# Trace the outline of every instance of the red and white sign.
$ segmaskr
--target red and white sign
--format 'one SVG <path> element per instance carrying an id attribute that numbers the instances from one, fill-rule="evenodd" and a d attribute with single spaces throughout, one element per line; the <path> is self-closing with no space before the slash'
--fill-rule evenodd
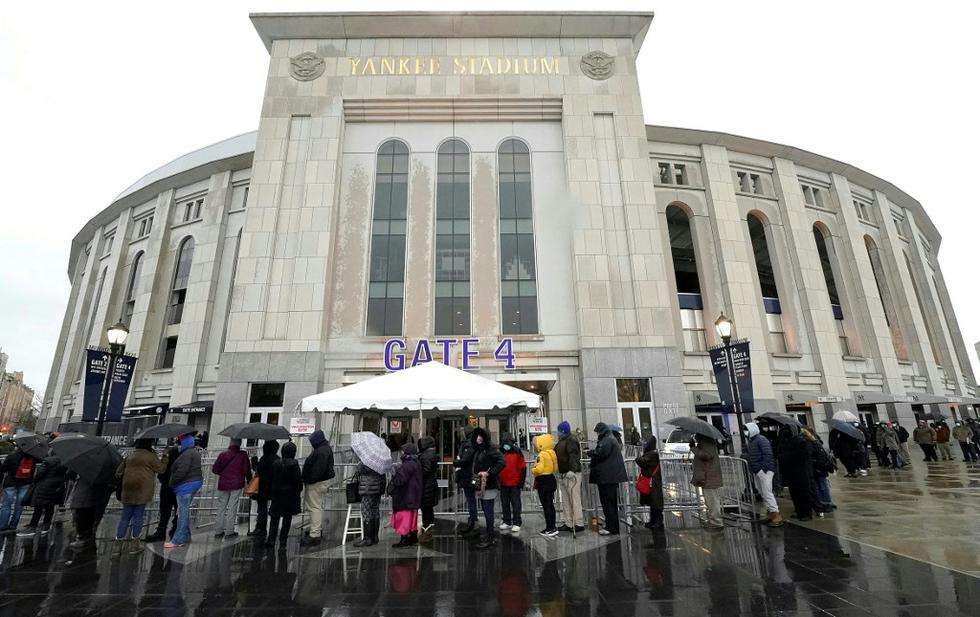
<path id="1" fill-rule="evenodd" d="M 316 430 L 315 423 L 315 418 L 311 417 L 292 417 L 290 419 L 289 430 L 292 435 L 307 435 L 311 434 Z"/>

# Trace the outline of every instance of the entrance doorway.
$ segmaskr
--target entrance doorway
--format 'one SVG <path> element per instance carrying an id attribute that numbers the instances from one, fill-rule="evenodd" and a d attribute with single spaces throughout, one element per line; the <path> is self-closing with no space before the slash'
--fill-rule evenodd
<path id="1" fill-rule="evenodd" d="M 620 403 L 619 406 L 620 417 L 622 421 L 623 435 L 625 441 L 630 445 L 639 445 L 643 435 L 652 434 L 652 405 L 638 403 L 624 404 Z"/>
<path id="2" fill-rule="evenodd" d="M 875 425 L 878 421 L 877 405 L 857 405 L 858 416 L 863 424 L 868 427 Z"/>
<path id="3" fill-rule="evenodd" d="M 812 428 L 813 424 L 812 411 L 807 405 L 786 405 L 786 414 L 796 419 L 801 425 Z"/>

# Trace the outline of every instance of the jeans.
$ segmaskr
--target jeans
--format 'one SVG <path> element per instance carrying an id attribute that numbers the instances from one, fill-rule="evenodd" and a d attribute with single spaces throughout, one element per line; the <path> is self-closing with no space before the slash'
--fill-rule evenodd
<path id="1" fill-rule="evenodd" d="M 145 509 L 145 504 L 137 505 L 125 505 L 123 506 L 116 532 L 116 539 L 125 539 L 131 527 L 131 538 L 139 538 L 142 532 Z"/>
<path id="2" fill-rule="evenodd" d="M 422 527 L 428 527 L 433 524 L 435 519 L 434 510 L 434 506 L 427 506 L 423 505 L 421 508 Z"/>
<path id="3" fill-rule="evenodd" d="M 779 507 L 773 492 L 772 486 L 774 471 L 765 471 L 761 470 L 754 475 L 756 487 L 766 507 L 767 512 L 772 513 L 779 513 Z"/>
<path id="4" fill-rule="evenodd" d="M 270 500 L 268 499 L 256 498 L 257 509 L 256 524 L 255 531 L 266 531 L 269 517 L 268 510 Z"/>
<path id="5" fill-rule="evenodd" d="M 562 505 L 564 524 L 569 527 L 584 527 L 584 518 L 582 506 L 581 472 L 566 472 L 561 478 L 559 483 Z"/>
<path id="6" fill-rule="evenodd" d="M 509 525 L 522 525 L 522 512 L 521 487 L 502 487 L 500 490 L 500 496 L 502 508 L 502 523 Z"/>
<path id="7" fill-rule="evenodd" d="M 464 487 L 463 491 L 466 500 L 469 517 L 469 521 L 475 523 L 478 519 L 476 489 L 469 487 Z"/>
<path id="8" fill-rule="evenodd" d="M 29 524 L 32 527 L 38 527 L 40 524 L 42 528 L 50 528 L 54 514 L 55 506 L 54 504 L 35 506 Z M 42 522 L 42 515 L 43 517 L 43 525 Z"/>
<path id="9" fill-rule="evenodd" d="M 23 508 L 23 501 L 30 487 L 29 483 L 21 486 L 14 486 L 3 488 L 2 505 L 0 505 L 0 530 L 12 529 L 16 529 L 19 523 Z"/>
<path id="10" fill-rule="evenodd" d="M 556 511 L 554 503 L 554 499 L 557 489 L 557 481 L 554 475 L 547 475 L 538 477 L 537 482 L 538 487 L 537 490 L 540 502 L 543 509 L 545 521 L 545 529 L 550 531 L 556 529 Z"/>
<path id="11" fill-rule="evenodd" d="M 612 534 L 617 534 L 620 532 L 619 509 L 618 502 L 619 484 L 608 483 L 606 484 L 598 484 L 599 497 L 603 512 L 605 521 L 605 529 Z"/>
<path id="12" fill-rule="evenodd" d="M 177 505 L 177 526 L 171 542 L 175 544 L 181 545 L 189 543 L 191 539 L 191 523 L 190 508 L 197 491 L 176 495 Z"/>
<path id="13" fill-rule="evenodd" d="M 227 535 L 235 532 L 237 520 L 237 514 L 241 489 L 229 490 L 231 491 L 221 490 L 217 491 L 216 531 Z"/>
<path id="14" fill-rule="evenodd" d="M 819 497 L 821 504 L 830 510 L 833 504 L 832 499 L 830 482 L 829 477 L 825 476 L 821 477 L 819 476 L 815 478 L 818 497 Z M 893 453 L 896 451 L 890 451 Z"/>
<path id="15" fill-rule="evenodd" d="M 487 535 L 492 536 L 494 532 L 494 524 L 495 520 L 494 507 L 495 500 L 491 499 L 479 499 L 483 511 L 487 529 Z"/>

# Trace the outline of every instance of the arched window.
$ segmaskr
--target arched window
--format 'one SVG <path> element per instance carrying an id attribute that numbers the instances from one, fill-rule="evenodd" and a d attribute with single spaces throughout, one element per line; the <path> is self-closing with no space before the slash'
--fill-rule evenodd
<path id="1" fill-rule="evenodd" d="M 169 303 L 167 325 L 181 324 L 183 308 L 185 303 L 195 245 L 194 238 L 189 236 L 182 241 L 178 248 L 176 263 Z"/>
<path id="2" fill-rule="evenodd" d="M 883 310 L 886 322 L 890 331 L 897 358 L 901 360 L 908 360 L 908 356 L 898 319 L 893 310 L 893 302 L 884 272 L 879 250 L 871 236 L 865 236 L 865 243 Z"/>
<path id="3" fill-rule="evenodd" d="M 775 274 L 770 254 L 765 224 L 757 215 L 749 213 L 747 222 L 755 263 L 766 315 L 769 335 L 769 351 L 773 353 L 786 353 L 786 346 L 784 330 L 781 314 L 781 307 Z"/>
<path id="4" fill-rule="evenodd" d="M 666 208 L 666 218 L 681 319 L 685 350 L 695 352 L 704 351 L 706 347 L 704 332 L 703 305 L 692 230 L 689 217 L 686 211 L 679 206 L 671 205 Z"/>
<path id="5" fill-rule="evenodd" d="M 366 334 L 373 336 L 400 335 L 402 331 L 407 217 L 407 197 L 409 150 L 402 141 L 390 140 L 381 145 L 378 152 L 374 196 L 367 320 Z"/>
<path id="6" fill-rule="evenodd" d="M 123 323 L 130 325 L 135 309 L 135 303 L 138 292 L 144 254 L 141 250 L 135 257 L 131 266 L 129 279 L 125 298 L 124 313 L 122 319 Z"/>
<path id="7" fill-rule="evenodd" d="M 435 284 L 435 310 L 434 333 L 438 335 L 464 335 L 470 333 L 470 164 L 469 149 L 462 141 L 453 139 L 446 142 L 439 148 L 437 164 Z"/>
<path id="8" fill-rule="evenodd" d="M 538 332 L 538 324 L 535 257 L 532 212 L 530 156 L 527 146 L 519 140 L 509 139 L 501 144 L 498 150 L 498 170 L 502 320 L 502 333 L 507 334 L 534 334 Z"/>
<path id="9" fill-rule="evenodd" d="M 835 320 L 842 353 L 844 355 L 849 355 L 850 351 L 843 322 L 844 316 L 837 284 L 831 261 L 831 254 L 832 248 L 824 232 L 818 225 L 814 225 L 812 230 L 832 310 Z"/>

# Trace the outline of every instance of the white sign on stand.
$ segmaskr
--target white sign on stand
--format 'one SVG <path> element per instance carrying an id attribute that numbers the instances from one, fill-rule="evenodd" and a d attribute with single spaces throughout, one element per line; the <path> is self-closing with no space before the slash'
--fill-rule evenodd
<path id="1" fill-rule="evenodd" d="M 303 416 L 290 418 L 289 431 L 292 435 L 307 435 L 311 434 L 316 430 L 315 423 L 315 418 L 311 417 L 304 417 Z"/>
<path id="2" fill-rule="evenodd" d="M 528 421 L 528 429 L 531 435 L 536 435 L 545 434 L 549 432 L 549 425 L 547 417 L 530 417 Z"/>

